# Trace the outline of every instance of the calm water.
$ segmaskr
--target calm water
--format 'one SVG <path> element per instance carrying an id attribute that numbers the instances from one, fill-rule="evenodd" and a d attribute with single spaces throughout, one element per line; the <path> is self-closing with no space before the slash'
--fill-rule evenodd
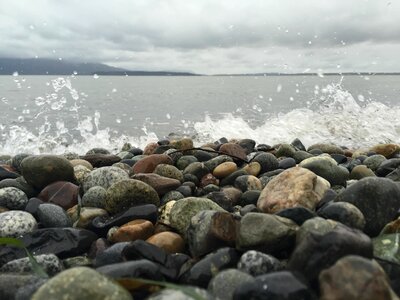
<path id="1" fill-rule="evenodd" d="M 74 150 L 80 153 L 94 146 L 117 148 L 126 140 L 141 147 L 149 141 L 165 136 L 172 132 L 194 136 L 199 143 L 224 136 L 229 137 L 251 137 L 260 142 L 273 143 L 299 137 L 307 144 L 326 140 L 349 146 L 366 145 L 372 142 L 400 141 L 400 76 L 324 76 L 212 77 L 125 77 L 103 76 L 98 77 L 82 76 L 59 77 L 53 76 L 0 76 L 0 130 L 0 153 L 34 152 L 63 152 L 67 150 Z"/>

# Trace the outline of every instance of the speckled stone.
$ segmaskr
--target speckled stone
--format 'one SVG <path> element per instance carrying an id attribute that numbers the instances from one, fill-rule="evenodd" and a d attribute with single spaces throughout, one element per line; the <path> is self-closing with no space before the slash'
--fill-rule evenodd
<path id="1" fill-rule="evenodd" d="M 108 214 L 106 210 L 100 208 L 90 207 L 82 207 L 80 210 L 79 219 L 77 215 L 76 217 L 76 221 L 74 218 L 74 227 L 79 228 L 86 228 L 91 224 L 92 220 L 98 217 L 108 217 Z"/>
<path id="2" fill-rule="evenodd" d="M 173 206 L 176 202 L 176 200 L 171 200 L 169 201 L 159 208 L 159 213 L 158 222 L 169 226 L 170 224 L 170 220 L 171 210 Z"/>
<path id="3" fill-rule="evenodd" d="M 156 191 L 149 185 L 141 181 L 133 179 L 128 179 L 126 180 L 118 181 L 108 188 L 106 198 L 106 210 L 111 213 L 117 213 L 134 206 L 142 204 L 153 204 L 159 207 L 160 203 L 159 197 Z"/>
<path id="4" fill-rule="evenodd" d="M 80 185 L 82 185 L 87 175 L 88 176 L 90 174 L 91 170 L 86 167 L 82 165 L 78 165 L 74 167 L 74 175 L 77 181 Z"/>
<path id="5" fill-rule="evenodd" d="M 82 184 L 84 193 L 92 187 L 96 186 L 100 186 L 106 189 L 108 189 L 110 186 L 119 181 L 129 179 L 129 175 L 123 170 L 117 167 L 111 167 L 103 167 L 93 170 L 84 180 Z"/>
<path id="6" fill-rule="evenodd" d="M 34 217 L 30 214 L 26 212 L 17 210 L 7 211 L 0 214 L 0 237 L 17 237 L 23 234 L 34 231 L 37 227 L 37 222 Z"/>
<path id="7" fill-rule="evenodd" d="M 262 275 L 268 273 L 281 270 L 283 267 L 282 263 L 276 258 L 274 256 L 257 251 L 253 250 L 249 250 L 242 255 L 237 265 L 238 269 L 251 275 L 254 276 Z"/>
<path id="8" fill-rule="evenodd" d="M 37 262 L 44 270 L 48 275 L 52 276 L 64 270 L 64 267 L 60 259 L 56 255 L 52 254 L 43 254 L 34 256 Z M 33 272 L 32 265 L 28 257 L 22 258 L 11 261 L 5 264 L 0 268 L 0 272 L 4 272 L 27 273 Z"/>
<path id="9" fill-rule="evenodd" d="M 105 208 L 106 193 L 106 189 L 100 186 L 93 186 L 86 191 L 82 198 L 82 206 L 86 207 L 90 207 Z"/>
<path id="10" fill-rule="evenodd" d="M 254 278 L 252 276 L 244 272 L 242 272 L 236 269 L 228 269 L 220 272 L 212 278 L 208 286 L 208 291 L 212 294 L 218 299 L 232 299 L 235 288 L 239 285 L 247 282 L 251 282 Z"/>
<path id="11" fill-rule="evenodd" d="M 42 226 L 46 228 L 55 227 L 72 227 L 72 222 L 70 218 L 66 212 L 63 208 L 57 205 L 48 203 L 44 203 L 39 205 L 36 213 L 38 220 Z"/>
<path id="12" fill-rule="evenodd" d="M 17 188 L 13 187 L 7 187 L 0 189 L 0 206 L 2 206 L 12 210 L 19 210 L 24 209 L 28 201 L 27 195 L 21 190 Z"/>
<path id="13" fill-rule="evenodd" d="M 105 299 L 110 300 L 131 300 L 132 298 L 129 292 L 103 275 L 92 269 L 85 267 L 75 267 L 62 272 L 50 279 L 36 291 L 31 300 L 55 300 L 64 299 L 85 300 L 89 299 L 94 300 L 101 300 Z"/>
<path id="14" fill-rule="evenodd" d="M 256 177 L 252 175 L 243 175 L 241 176 L 240 176 L 235 179 L 234 186 L 244 192 L 252 190 L 262 190 L 262 185 L 260 180 Z"/>
<path id="15" fill-rule="evenodd" d="M 157 165 L 153 173 L 157 174 L 161 176 L 178 180 L 181 182 L 183 182 L 183 175 L 181 171 L 176 167 L 172 165 L 166 164 L 160 164 L 158 165 Z"/>
<path id="16" fill-rule="evenodd" d="M 21 170 L 22 174 L 28 183 L 40 191 L 42 189 L 51 183 L 58 181 L 63 181 L 74 182 L 74 172 L 73 167 L 69 161 L 65 158 L 61 156 L 51 155 L 39 155 L 37 156 L 30 156 L 24 159 L 21 163 Z"/>

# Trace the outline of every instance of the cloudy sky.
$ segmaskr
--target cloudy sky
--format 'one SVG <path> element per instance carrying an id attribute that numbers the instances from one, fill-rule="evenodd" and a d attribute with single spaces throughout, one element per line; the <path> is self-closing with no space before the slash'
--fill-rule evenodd
<path id="1" fill-rule="evenodd" d="M 400 71 L 400 1 L 365 0 L 185 0 L 65 0 L 0 0 L 0 57 L 51 58 L 88 62 L 99 62 L 134 70 L 155 70 L 188 71 L 205 74 L 271 72 L 324 72 L 347 71 Z"/>

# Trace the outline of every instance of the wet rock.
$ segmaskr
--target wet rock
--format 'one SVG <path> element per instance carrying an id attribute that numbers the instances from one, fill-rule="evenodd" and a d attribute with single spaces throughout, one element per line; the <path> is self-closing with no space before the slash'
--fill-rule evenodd
<path id="1" fill-rule="evenodd" d="M 240 141 L 239 139 L 238 145 L 242 147 L 245 150 L 246 154 L 249 154 L 254 151 L 254 146 L 255 148 L 256 142 L 254 140 L 250 139 L 241 139 Z"/>
<path id="2" fill-rule="evenodd" d="M 136 179 L 141 181 L 151 186 L 157 193 L 160 197 L 170 191 L 174 190 L 179 187 L 181 183 L 179 180 L 162 176 L 152 173 L 139 173 L 131 177 L 132 179 Z"/>
<path id="3" fill-rule="evenodd" d="M 372 258 L 373 254 L 372 243 L 369 237 L 358 230 L 349 228 L 343 225 L 338 225 L 337 227 L 325 234 L 318 234 L 310 233 L 297 245 L 290 258 L 288 265 L 289 269 L 302 273 L 310 282 L 314 282 L 318 277 L 319 273 L 324 269 L 331 267 L 338 259 L 347 255 L 359 255 L 368 258 Z"/>
<path id="4" fill-rule="evenodd" d="M 183 175 L 181 171 L 179 169 L 172 165 L 166 164 L 160 164 L 158 165 L 157 165 L 154 171 L 154 173 L 164 177 L 175 179 L 181 182 L 183 182 Z"/>
<path id="5" fill-rule="evenodd" d="M 87 299 L 98 300 L 102 299 L 119 300 L 131 300 L 132 298 L 129 292 L 116 283 L 92 269 L 85 267 L 76 267 L 64 271 L 50 279 L 37 290 L 31 300 L 54 299 L 69 299 L 82 300 Z"/>
<path id="6" fill-rule="evenodd" d="M 37 227 L 37 223 L 34 217 L 30 213 L 22 211 L 16 210 L 11 210 L 13 211 L 8 211 L 0 213 L 0 237 L 18 237 L 21 235 L 34 231 Z"/>
<path id="7" fill-rule="evenodd" d="M 69 161 L 62 156 L 48 155 L 39 155 L 37 156 L 30 156 L 25 158 L 21 163 L 21 170 L 22 174 L 28 183 L 38 190 L 41 190 L 45 187 L 51 183 L 58 181 L 65 181 L 74 182 L 74 172 L 73 167 Z"/>
<path id="8" fill-rule="evenodd" d="M 59 258 L 53 254 L 44 254 L 40 255 L 35 255 L 34 257 L 38 264 L 43 268 L 45 272 L 51 276 L 55 275 L 57 273 L 61 272 L 64 268 L 63 264 Z M 27 256 L 26 258 L 22 258 L 11 261 L 5 264 L 0 268 L 0 272 L 9 273 L 29 273 L 33 272 L 32 264 Z"/>
<path id="9" fill-rule="evenodd" d="M 31 155 L 24 153 L 19 153 L 21 154 L 16 154 L 11 160 L 11 166 L 19 173 L 21 173 L 21 164 L 23 160 Z"/>
<path id="10" fill-rule="evenodd" d="M 220 272 L 214 277 L 213 277 L 208 286 L 209 292 L 219 299 L 232 299 L 235 288 L 240 284 L 246 283 L 252 281 L 253 277 L 246 273 L 240 271 L 236 269 L 228 269 Z"/>
<path id="11" fill-rule="evenodd" d="M 221 207 L 212 201 L 208 199 L 204 198 L 188 197 L 175 202 L 171 209 L 170 214 L 170 225 L 185 237 L 192 217 L 202 210 L 207 210 L 224 211 Z"/>
<path id="12" fill-rule="evenodd" d="M 243 192 L 245 192 L 251 190 L 260 190 L 261 192 L 262 188 L 261 181 L 256 177 L 252 175 L 244 175 L 240 176 L 235 179 L 234 186 L 241 190 Z"/>
<path id="13" fill-rule="evenodd" d="M 116 279 L 121 278 L 139 278 L 155 280 L 163 280 L 163 277 L 161 276 L 159 267 L 154 263 L 148 260 L 142 259 L 140 260 L 130 261 L 126 261 L 107 265 L 97 268 L 96 271 L 110 278 Z"/>
<path id="14" fill-rule="evenodd" d="M 248 191 L 247 191 L 242 194 L 241 193 L 239 204 L 242 206 L 251 205 L 249 204 L 257 205 L 257 202 L 260 195 L 261 191 L 255 190 L 250 190 Z"/>
<path id="15" fill-rule="evenodd" d="M 88 161 L 83 159 L 72 159 L 74 160 L 70 160 L 70 164 L 71 163 L 73 167 L 80 165 L 81 165 L 89 169 L 90 170 L 94 169 L 93 168 L 92 164 Z"/>
<path id="16" fill-rule="evenodd" d="M 386 159 L 383 155 L 375 154 L 377 155 L 372 155 L 366 158 L 363 162 L 364 165 L 370 169 L 375 172 L 377 170 L 381 163 L 383 163 Z"/>
<path id="17" fill-rule="evenodd" d="M 82 229 L 64 228 L 47 228 L 45 229 L 39 229 L 22 235 L 21 240 L 29 251 L 36 255 L 52 253 L 61 259 L 72 256 L 80 255 L 88 250 L 93 241 L 97 239 L 97 235 L 90 231 Z M 26 257 L 26 253 L 23 249 L 7 246 L 3 246 L 0 250 L 0 265 L 1 265 L 15 259 L 19 258 Z"/>
<path id="18" fill-rule="evenodd" d="M 386 158 L 390 158 L 394 156 L 398 153 L 400 152 L 400 145 L 396 144 L 378 144 L 369 149 L 377 154 L 379 154 L 385 156 Z"/>
<path id="19" fill-rule="evenodd" d="M 21 190 L 27 195 L 28 199 L 37 196 L 39 192 L 29 184 L 26 181 L 23 176 L 21 176 L 15 179 L 5 179 L 0 181 L 0 190 L 1 188 L 10 187 L 14 187 Z"/>
<path id="20" fill-rule="evenodd" d="M 276 213 L 275 214 L 281 217 L 283 217 L 289 219 L 293 221 L 300 226 L 306 221 L 313 218 L 317 216 L 317 214 L 313 211 L 311 211 L 311 210 L 301 206 L 297 206 L 297 207 L 288 208 L 281 210 Z"/>
<path id="21" fill-rule="evenodd" d="M 66 210 L 72 207 L 78 203 L 79 191 L 79 187 L 72 183 L 64 181 L 59 181 L 51 184 L 47 186 L 42 190 L 38 196 L 38 198 L 45 202 L 52 203 L 60 206 Z"/>
<path id="22" fill-rule="evenodd" d="M 57 205 L 49 203 L 44 203 L 38 206 L 36 215 L 38 220 L 42 226 L 46 228 L 55 227 L 72 227 L 72 221 L 63 208 Z"/>
<path id="23" fill-rule="evenodd" d="M 137 219 L 129 222 L 123 225 L 116 230 L 108 239 L 112 242 L 122 242 L 133 241 L 139 239 L 145 240 L 151 236 L 154 232 L 154 226 L 150 221 L 141 219 Z"/>
<path id="24" fill-rule="evenodd" d="M 306 162 L 307 160 L 302 161 L 301 166 L 304 168 L 308 169 L 313 172 L 317 175 L 328 180 L 331 185 L 345 185 L 347 180 L 349 176 L 349 171 L 345 168 L 337 165 L 336 161 L 321 158 L 323 159 L 313 160 L 307 163 Z"/>
<path id="25" fill-rule="evenodd" d="M 237 166 L 236 163 L 229 161 L 225 162 L 224 162 L 215 167 L 213 171 L 213 175 L 218 178 L 222 178 L 226 177 L 231 174 L 237 170 Z"/>
<path id="26" fill-rule="evenodd" d="M 330 203 L 326 205 L 319 210 L 318 211 L 318 215 L 326 219 L 331 219 L 340 222 L 345 225 L 356 229 L 363 230 L 366 222 L 363 214 L 357 207 L 350 203 L 346 202 L 333 202 L 335 203 Z"/>
<path id="27" fill-rule="evenodd" d="M 95 186 L 100 186 L 105 189 L 107 189 L 112 185 L 117 182 L 124 180 L 129 179 L 129 175 L 123 170 L 117 167 L 110 166 L 112 167 L 103 167 L 93 170 L 83 181 L 82 187 L 84 192 L 87 192 L 91 188 Z"/>
<path id="28" fill-rule="evenodd" d="M 120 243 L 116 243 L 110 247 L 105 249 L 96 255 L 95 259 L 94 264 L 97 267 L 101 267 L 101 266 L 113 264 L 121 262 L 124 260 L 122 255 L 122 251 L 123 251 L 125 247 L 129 245 L 129 242 L 122 242 Z"/>
<path id="29" fill-rule="evenodd" d="M 303 143 L 297 138 L 295 138 L 291 143 L 292 146 L 295 147 L 296 150 L 301 151 L 306 151 L 306 149 Z"/>
<path id="30" fill-rule="evenodd" d="M 296 160 L 293 158 L 289 157 L 287 158 L 281 159 L 279 162 L 278 168 L 281 169 L 288 169 L 296 166 Z"/>
<path id="31" fill-rule="evenodd" d="M 398 299 L 398 298 L 391 288 L 385 273 L 376 261 L 363 258 L 359 256 L 346 256 L 337 261 L 333 266 L 328 269 L 322 271 L 319 277 L 320 288 L 321 292 L 321 299 L 338 299 L 355 300 L 362 299 L 366 300 L 385 299 Z"/>
<path id="32" fill-rule="evenodd" d="M 88 154 L 84 156 L 81 156 L 80 158 L 89 162 L 93 167 L 98 168 L 103 167 L 110 166 L 122 160 L 121 159 L 118 155 L 107 154 L 97 153 L 95 154 Z"/>
<path id="33" fill-rule="evenodd" d="M 330 184 L 324 179 L 316 175 L 307 169 L 296 167 L 284 171 L 272 179 L 261 192 L 257 205 L 260 210 L 265 212 L 272 213 L 276 212 L 282 209 L 298 206 L 303 206 L 312 210 L 314 210 L 316 206 L 321 199 L 326 190 L 330 189 Z"/>
<path id="34" fill-rule="evenodd" d="M 100 186 L 94 186 L 90 188 L 89 188 L 83 196 L 81 201 L 83 207 L 93 207 L 105 209 L 106 199 L 106 189 Z"/>
<path id="35" fill-rule="evenodd" d="M 106 198 L 106 210 L 111 213 L 117 213 L 129 208 L 135 206 L 143 204 L 153 204 L 157 206 L 160 206 L 160 201 L 156 191 L 149 185 L 141 181 L 133 179 L 128 179 L 126 180 L 118 181 L 108 188 Z"/>
<path id="36" fill-rule="evenodd" d="M 349 179 L 354 179 L 359 180 L 366 177 L 376 177 L 375 173 L 370 169 L 364 165 L 358 165 L 353 168 L 350 174 Z"/>
<path id="37" fill-rule="evenodd" d="M 232 215 L 226 212 L 222 212 L 209 210 L 204 210 L 199 212 L 191 218 L 190 224 L 187 230 L 186 238 L 188 243 L 189 249 L 193 257 L 200 257 L 222 247 L 233 246 L 236 240 L 237 228 L 239 224 L 239 220 L 235 219 Z"/>
<path id="38" fill-rule="evenodd" d="M 151 154 L 141 159 L 134 165 L 132 169 L 134 174 L 143 173 L 152 173 L 159 164 L 168 164 L 172 165 L 173 163 L 172 159 L 167 155 L 165 154 Z"/>
<path id="39" fill-rule="evenodd" d="M 219 148 L 219 152 L 223 154 L 225 154 L 232 157 L 234 161 L 237 160 L 242 161 L 246 161 L 247 157 L 246 151 L 240 145 L 233 143 L 225 143 Z"/>
<path id="40" fill-rule="evenodd" d="M 236 248 L 243 250 L 257 250 L 268 253 L 275 253 L 281 251 L 287 250 L 294 246 L 296 233 L 298 226 L 291 220 L 274 215 L 259 213 L 249 213 L 241 218 L 237 239 Z"/>
<path id="41" fill-rule="evenodd" d="M 311 157 L 313 157 L 313 155 L 312 154 L 305 151 L 296 151 L 293 156 L 293 158 L 296 162 L 297 163 L 301 163 L 302 161 Z"/>
<path id="42" fill-rule="evenodd" d="M 238 269 L 249 274 L 253 276 L 257 276 L 266 274 L 272 272 L 278 271 L 283 269 L 283 265 L 278 259 L 273 256 L 255 250 L 251 250 L 244 253 L 241 257 L 237 265 Z"/>
<path id="43" fill-rule="evenodd" d="M 293 145 L 287 144 L 281 144 L 278 148 L 276 152 L 276 157 L 293 157 L 293 156 L 296 151 L 296 150 Z"/>
<path id="44" fill-rule="evenodd" d="M 386 224 L 394 219 L 400 207 L 400 187 L 389 179 L 381 178 L 367 177 L 353 184 L 341 193 L 335 198 L 335 202 L 348 202 L 356 206 L 361 211 L 365 218 L 366 223 L 364 231 L 371 236 L 376 236 Z"/>
<path id="45" fill-rule="evenodd" d="M 170 141 L 170 145 L 175 148 L 179 150 L 188 150 L 193 148 L 193 140 L 189 138 L 183 138 L 179 139 Z"/>
<path id="46" fill-rule="evenodd" d="M 6 187 L 0 189 L 0 206 L 5 207 L 12 210 L 23 210 L 27 204 L 28 203 L 28 199 L 26 194 L 21 190 L 17 188 L 13 187 Z"/>
<path id="47" fill-rule="evenodd" d="M 6 273 L 2 273 L 0 277 L 0 299 L 9 300 L 16 299 L 16 295 L 20 289 L 24 289 L 28 286 L 33 285 L 39 282 L 42 284 L 44 280 L 36 275 L 32 274 L 20 274 Z M 29 297 L 25 299 L 31 299 Z M 31 295 L 28 293 L 29 296 Z"/>
<path id="48" fill-rule="evenodd" d="M 0 181 L 4 180 L 5 179 L 14 179 L 20 177 L 21 175 L 15 172 L 10 166 L 6 165 L 0 165 Z"/>
<path id="49" fill-rule="evenodd" d="M 147 298 L 145 299 L 150 300 L 170 300 L 174 299 L 179 300 L 191 300 L 195 299 L 193 297 L 186 294 L 182 291 L 170 288 L 165 288 L 160 291 L 152 294 Z M 204 289 L 202 289 L 194 286 L 190 288 L 193 288 L 194 292 L 204 299 L 210 300 L 215 299 Z"/>
<path id="50" fill-rule="evenodd" d="M 302 239 L 303 241 L 307 235 L 312 234 L 325 234 L 333 230 L 339 224 L 335 221 L 331 220 L 327 220 L 323 218 L 319 217 L 315 217 L 305 221 L 300 227 L 296 234 L 296 244 L 297 244 L 301 243 Z"/>
<path id="51" fill-rule="evenodd" d="M 313 149 L 318 149 L 320 150 L 324 153 L 333 154 L 344 154 L 344 153 L 343 149 L 335 145 L 331 144 L 325 144 L 317 143 L 319 144 L 314 144 L 310 146 L 307 150 L 308 151 L 315 150 Z"/>
<path id="52" fill-rule="evenodd" d="M 383 234 L 373 238 L 372 243 L 373 241 L 374 256 L 380 259 L 390 262 L 400 264 L 400 247 L 399 243 L 400 233 L 392 233 L 390 234 Z"/>
<path id="53" fill-rule="evenodd" d="M 90 207 L 82 207 L 80 210 L 79 218 L 77 215 L 75 220 L 73 221 L 75 221 L 73 226 L 77 228 L 86 228 L 90 227 L 91 224 L 95 218 L 102 217 L 108 217 L 108 214 L 106 210 L 100 208 Z"/>
<path id="54" fill-rule="evenodd" d="M 209 170 L 204 163 L 200 162 L 194 162 L 189 165 L 183 170 L 183 175 L 190 174 L 196 176 L 198 180 L 201 180 L 202 177 L 211 172 Z"/>
<path id="55" fill-rule="evenodd" d="M 210 152 L 213 149 L 209 149 L 210 151 L 206 151 L 206 149 L 202 150 L 194 150 L 193 152 L 193 156 L 195 156 L 198 160 L 200 162 L 205 162 L 217 156 L 218 154 L 219 153 Z"/>
<path id="56" fill-rule="evenodd" d="M 164 231 L 164 232 L 157 233 L 148 238 L 146 241 L 147 242 L 156 246 L 166 251 L 166 252 L 171 254 L 176 253 L 183 252 L 185 249 L 185 242 L 182 237 L 178 234 L 173 232 L 168 231 Z"/>
<path id="57" fill-rule="evenodd" d="M 205 166 L 211 171 L 209 172 L 213 172 L 216 167 L 223 163 L 228 162 L 233 162 L 233 160 L 230 156 L 224 155 L 220 155 L 216 157 L 211 159 L 211 160 L 204 162 Z M 213 175 L 217 177 L 219 177 L 215 175 L 215 174 Z"/>
<path id="58" fill-rule="evenodd" d="M 290 271 L 280 271 L 267 274 L 256 277 L 254 281 L 246 282 L 239 285 L 235 290 L 233 297 L 234 300 L 247 299 L 260 299 L 283 300 L 295 300 L 299 299 L 312 300 L 316 300 L 317 298 L 307 285 L 294 276 Z"/>
<path id="59" fill-rule="evenodd" d="M 212 277 L 222 270 L 235 267 L 240 257 L 239 253 L 233 248 L 221 248 L 215 252 L 209 254 L 192 266 L 186 273 L 182 275 L 180 281 L 185 284 L 190 284 L 205 288 L 207 287 Z"/>
<path id="60" fill-rule="evenodd" d="M 382 162 L 377 169 L 376 172 L 377 175 L 383 177 L 394 171 L 396 169 L 400 167 L 400 158 L 391 158 L 393 159 L 389 159 Z"/>
<path id="61" fill-rule="evenodd" d="M 111 227 L 120 226 L 131 221 L 138 219 L 143 219 L 151 221 L 154 225 L 157 220 L 158 216 L 157 207 L 152 204 L 147 204 L 135 206 L 123 211 L 110 217 L 105 216 L 97 217 L 91 222 L 90 229 L 91 230 L 102 236 L 106 236 L 105 235 Z"/>
<path id="62" fill-rule="evenodd" d="M 221 180 L 220 182 L 220 186 L 233 185 L 235 181 L 239 176 L 248 175 L 248 174 L 245 170 L 241 169 L 238 170 L 232 173 L 226 177 Z"/>
<path id="63" fill-rule="evenodd" d="M 252 160 L 252 162 L 257 162 L 260 164 L 261 168 L 261 174 L 267 172 L 272 171 L 277 169 L 279 165 L 277 158 L 273 155 L 274 154 L 261 152 L 255 156 Z"/>

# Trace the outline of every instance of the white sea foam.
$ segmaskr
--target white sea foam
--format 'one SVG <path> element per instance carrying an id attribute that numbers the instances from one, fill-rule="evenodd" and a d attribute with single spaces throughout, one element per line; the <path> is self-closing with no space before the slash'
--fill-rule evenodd
<path id="1" fill-rule="evenodd" d="M 317 100 L 309 101 L 306 108 L 292 110 L 288 112 L 267 115 L 265 111 L 256 107 L 254 112 L 266 115 L 261 125 L 255 127 L 250 125 L 251 121 L 233 113 L 222 115 L 217 119 L 206 115 L 203 121 L 194 123 L 189 120 L 181 120 L 181 133 L 187 133 L 194 136 L 197 145 L 216 140 L 222 137 L 231 138 L 251 138 L 260 143 L 274 144 L 282 142 L 290 142 L 297 137 L 307 146 L 317 142 L 329 142 L 353 148 L 365 147 L 376 143 L 389 142 L 400 143 L 400 106 L 388 106 L 382 103 L 357 97 L 357 100 L 348 92 L 341 87 L 340 83 L 326 86 L 325 88 L 318 88 Z M 130 136 L 118 133 L 112 128 L 101 128 L 101 114 L 97 111 L 91 116 L 79 117 L 79 104 L 86 99 L 83 94 L 79 94 L 72 86 L 69 79 L 59 78 L 51 82 L 54 92 L 35 99 L 34 104 L 40 108 L 40 112 L 33 118 L 43 118 L 43 124 L 34 129 L 20 124 L 0 125 L 0 154 L 33 153 L 31 154 L 48 153 L 61 154 L 70 151 L 83 154 L 88 150 L 95 147 L 102 147 L 117 152 L 125 142 L 130 142 L 132 145 L 143 148 L 147 143 L 159 140 L 157 134 L 148 129 L 144 123 L 141 127 L 143 134 L 135 136 Z M 59 119 L 50 121 L 46 113 L 55 110 L 59 111 L 64 110 L 75 114 L 76 123 L 66 123 Z M 67 99 L 58 93 L 64 89 L 70 95 Z"/>

